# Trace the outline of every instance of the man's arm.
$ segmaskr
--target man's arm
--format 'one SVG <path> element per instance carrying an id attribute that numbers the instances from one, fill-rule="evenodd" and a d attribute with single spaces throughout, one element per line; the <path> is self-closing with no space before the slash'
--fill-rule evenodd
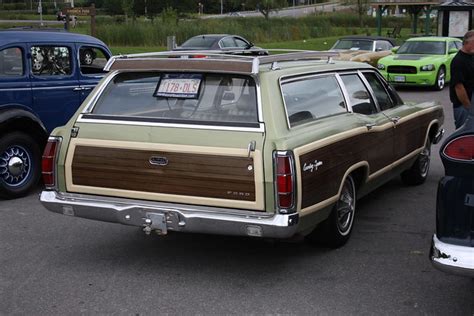
<path id="1" fill-rule="evenodd" d="M 455 91 L 458 99 L 465 108 L 469 108 L 470 104 L 470 101 L 466 91 L 463 84 L 461 83 L 459 83 L 455 85 Z"/>

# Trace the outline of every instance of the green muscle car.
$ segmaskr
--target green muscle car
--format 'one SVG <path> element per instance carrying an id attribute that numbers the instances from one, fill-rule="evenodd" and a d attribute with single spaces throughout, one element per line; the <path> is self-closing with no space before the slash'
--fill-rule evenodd
<path id="1" fill-rule="evenodd" d="M 399 174 L 406 184 L 422 184 L 428 176 L 431 144 L 438 142 L 443 134 L 443 110 L 438 102 L 405 103 L 372 66 L 361 63 L 335 61 L 325 53 L 309 52 L 262 56 L 242 56 L 201 52 L 183 52 L 184 58 L 167 58 L 181 53 L 175 51 L 112 57 L 105 68 L 109 72 L 66 125 L 53 131 L 43 156 L 44 189 L 40 200 L 46 208 L 60 214 L 140 227 L 147 233 L 189 232 L 272 238 L 306 237 L 308 241 L 323 242 L 333 247 L 342 246 L 349 238 L 353 226 L 357 199 Z"/>
<path id="2" fill-rule="evenodd" d="M 419 37 L 409 39 L 395 51 L 396 54 L 385 57 L 379 60 L 377 67 L 385 78 L 391 83 L 397 85 L 412 85 L 432 87 L 437 90 L 442 90 L 451 77 L 450 70 L 450 65 L 453 58 L 462 45 L 462 41 L 456 38 L 442 37 Z"/>

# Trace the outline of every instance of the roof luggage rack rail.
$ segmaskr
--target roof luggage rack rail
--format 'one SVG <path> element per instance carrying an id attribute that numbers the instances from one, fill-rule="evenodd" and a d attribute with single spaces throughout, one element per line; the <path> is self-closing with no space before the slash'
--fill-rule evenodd
<path id="1" fill-rule="evenodd" d="M 189 70 L 218 71 L 222 70 L 237 73 L 258 74 L 260 65 L 267 64 L 272 64 L 272 69 L 276 69 L 275 63 L 288 61 L 311 60 L 323 60 L 328 63 L 332 62 L 333 57 L 339 56 L 338 52 L 281 49 L 270 49 L 265 51 L 275 53 L 284 52 L 280 54 L 266 55 L 238 55 L 245 53 L 245 50 L 234 50 L 218 51 L 214 50 L 190 51 L 169 51 L 112 56 L 103 69 L 107 71 L 123 69 L 144 70 L 181 70 L 185 68 Z"/>

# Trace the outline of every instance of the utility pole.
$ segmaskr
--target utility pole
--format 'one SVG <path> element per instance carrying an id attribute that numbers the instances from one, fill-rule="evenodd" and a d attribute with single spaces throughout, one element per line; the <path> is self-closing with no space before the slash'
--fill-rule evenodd
<path id="1" fill-rule="evenodd" d="M 220 13 L 222 16 L 223 12 L 223 0 L 221 0 L 220 3 Z"/>
<path id="2" fill-rule="evenodd" d="M 40 15 L 40 25 L 42 26 L 45 24 L 43 24 L 42 5 L 42 0 L 39 0 L 38 7 L 38 12 Z"/>

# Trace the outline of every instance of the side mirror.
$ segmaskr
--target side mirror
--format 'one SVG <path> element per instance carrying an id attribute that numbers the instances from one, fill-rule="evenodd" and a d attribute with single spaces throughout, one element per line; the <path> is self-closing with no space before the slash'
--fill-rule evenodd
<path id="1" fill-rule="evenodd" d="M 397 52 L 399 48 L 399 46 L 395 46 L 397 47 L 394 47 L 391 49 L 392 53 L 397 53 Z"/>
<path id="2" fill-rule="evenodd" d="M 450 48 L 448 52 L 448 54 L 454 54 L 458 52 L 458 49 L 454 48 Z"/>

